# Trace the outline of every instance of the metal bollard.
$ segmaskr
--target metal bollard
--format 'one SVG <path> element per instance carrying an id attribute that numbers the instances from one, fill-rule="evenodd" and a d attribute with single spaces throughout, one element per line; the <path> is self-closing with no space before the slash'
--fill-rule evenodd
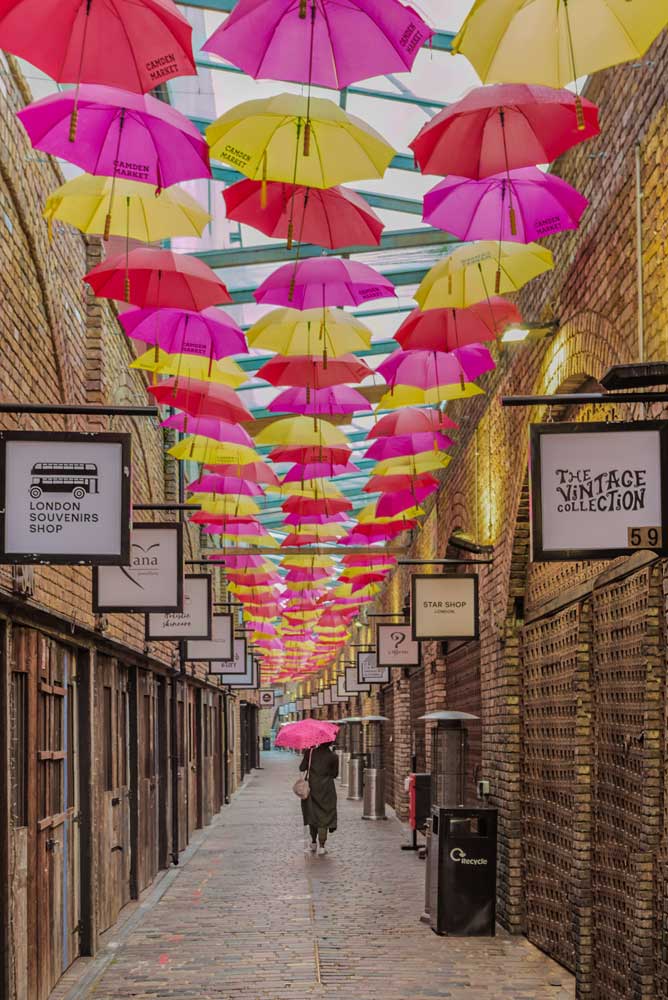
<path id="1" fill-rule="evenodd" d="M 347 799 L 357 801 L 362 799 L 363 763 L 362 757 L 357 756 L 351 756 L 348 766 L 348 792 Z"/>
<path id="2" fill-rule="evenodd" d="M 362 819 L 369 820 L 386 820 L 384 795 L 385 777 L 385 771 L 381 768 L 366 768 L 363 773 L 363 812 Z"/>

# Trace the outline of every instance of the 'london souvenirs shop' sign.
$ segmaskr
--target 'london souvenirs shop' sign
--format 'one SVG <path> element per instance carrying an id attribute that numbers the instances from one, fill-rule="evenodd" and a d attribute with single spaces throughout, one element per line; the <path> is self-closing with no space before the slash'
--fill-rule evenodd
<path id="1" fill-rule="evenodd" d="M 130 558 L 130 486 L 131 440 L 129 435 L 22 432 L 0 432 L 0 531 L 1 561 L 12 563 L 36 563 L 128 565 Z"/>
<path id="2" fill-rule="evenodd" d="M 574 560 L 617 557 L 635 549 L 648 549 L 664 555 L 668 554 L 667 522 L 668 490 L 666 483 L 668 472 L 668 422 L 615 423 L 589 423 L 533 425 L 531 431 L 532 554 L 535 561 Z"/>
<path id="3" fill-rule="evenodd" d="M 181 523 L 151 523 L 133 524 L 131 535 L 131 557 L 127 566 L 112 566 L 96 567 L 93 572 L 93 611 L 97 613 L 111 613 L 174 612 L 183 610 L 183 527 Z"/>

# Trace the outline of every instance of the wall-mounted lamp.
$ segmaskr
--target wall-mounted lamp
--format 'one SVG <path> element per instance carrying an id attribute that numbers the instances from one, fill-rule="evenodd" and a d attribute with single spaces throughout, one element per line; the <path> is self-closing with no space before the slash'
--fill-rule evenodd
<path id="1" fill-rule="evenodd" d="M 505 344 L 521 343 L 528 339 L 535 340 L 539 340 L 549 336 L 554 336 L 560 327 L 559 321 L 555 321 L 546 322 L 528 322 L 520 325 L 508 326 L 501 336 L 501 342 Z"/>

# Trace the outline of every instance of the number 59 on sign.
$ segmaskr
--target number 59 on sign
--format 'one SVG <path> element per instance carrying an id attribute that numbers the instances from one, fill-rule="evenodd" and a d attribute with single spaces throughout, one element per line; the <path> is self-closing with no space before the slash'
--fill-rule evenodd
<path id="1" fill-rule="evenodd" d="M 663 543 L 663 535 L 661 526 L 655 526 L 653 527 L 634 527 L 628 529 L 628 544 L 629 548 L 640 549 L 648 549 L 661 548 Z"/>

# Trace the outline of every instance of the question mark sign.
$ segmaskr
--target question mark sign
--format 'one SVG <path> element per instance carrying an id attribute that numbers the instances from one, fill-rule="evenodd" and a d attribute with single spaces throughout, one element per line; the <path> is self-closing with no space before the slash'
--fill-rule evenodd
<path id="1" fill-rule="evenodd" d="M 406 634 L 407 633 L 403 632 L 396 631 L 392 633 L 391 632 L 390 637 L 395 644 L 394 648 L 396 652 L 406 640 Z"/>

